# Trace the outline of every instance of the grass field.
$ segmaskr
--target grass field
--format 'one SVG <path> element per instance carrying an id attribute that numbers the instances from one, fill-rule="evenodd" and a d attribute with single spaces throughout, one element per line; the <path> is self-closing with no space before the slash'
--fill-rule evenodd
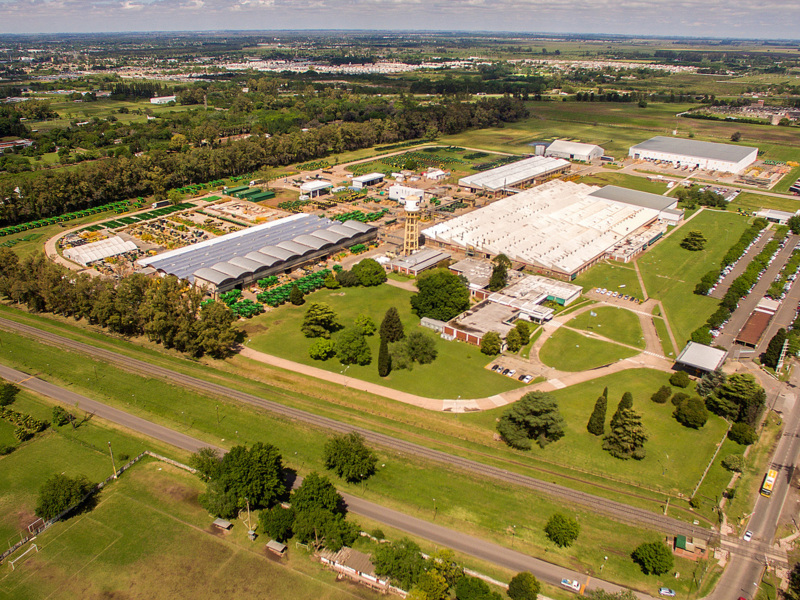
<path id="1" fill-rule="evenodd" d="M 546 365 L 564 371 L 578 372 L 591 369 L 616 362 L 622 359 L 636 355 L 637 351 L 615 344 L 587 337 L 577 332 L 562 328 L 553 333 L 544 343 L 539 353 L 540 360 Z"/>
<path id="2" fill-rule="evenodd" d="M 590 331 L 602 336 L 627 345 L 645 349 L 645 343 L 642 329 L 637 315 L 627 310 L 621 308 L 601 306 L 590 311 L 585 312 L 567 322 L 568 327 Z"/>
<path id="3" fill-rule="evenodd" d="M 665 321 L 661 318 L 656 317 L 653 320 L 659 339 L 663 352 L 665 356 L 677 356 L 676 352 L 668 333 Z"/>
<path id="4" fill-rule="evenodd" d="M 660 299 L 677 342 L 681 348 L 689 338 L 692 331 L 704 323 L 718 305 L 718 301 L 709 297 L 693 295 L 693 289 L 703 275 L 713 268 L 718 268 L 722 257 L 747 226 L 748 220 L 737 214 L 705 210 L 671 236 L 659 242 L 637 260 L 649 296 Z M 691 252 L 681 248 L 679 244 L 688 230 L 701 230 L 709 242 L 702 251 Z"/>
<path id="5" fill-rule="evenodd" d="M 392 306 L 396 307 L 407 331 L 418 330 L 434 336 L 429 330 L 419 327 L 419 319 L 411 313 L 410 302 L 411 292 L 387 285 L 369 288 L 349 288 L 338 290 L 320 290 L 306 297 L 306 305 L 297 307 L 288 304 L 253 319 L 245 326 L 250 339 L 246 344 L 251 348 L 340 374 L 346 369 L 335 358 L 324 362 L 312 360 L 308 355 L 308 349 L 314 340 L 305 338 L 300 331 L 300 325 L 310 303 L 321 302 L 329 304 L 339 316 L 339 322 L 346 327 L 351 326 L 358 314 L 367 314 L 379 326 L 387 309 Z M 368 339 L 372 351 L 373 363 L 366 366 L 351 365 L 347 370 L 347 375 L 407 392 L 428 397 L 443 398 L 480 398 L 518 387 L 518 382 L 482 368 L 490 361 L 477 347 L 456 341 L 449 342 L 435 337 L 439 357 L 430 365 L 414 365 L 413 370 L 395 370 L 386 378 L 379 377 L 377 371 L 379 338 L 376 334 Z M 459 373 L 458 377 L 450 377 L 454 373 Z"/>
<path id="6" fill-rule="evenodd" d="M 626 264 L 613 261 L 606 261 L 596 265 L 578 276 L 573 283 L 582 286 L 585 293 L 593 288 L 605 288 L 626 293 L 638 298 L 645 299 L 633 264 Z"/>
<path id="7" fill-rule="evenodd" d="M 754 211 L 762 209 L 771 209 L 792 212 L 796 212 L 800 207 L 800 198 L 796 197 L 790 198 L 782 198 L 750 192 L 743 192 L 738 195 L 729 205 L 732 210 L 739 208 L 749 211 Z"/>
<path id="8" fill-rule="evenodd" d="M 667 186 L 665 182 L 651 181 L 644 177 L 613 172 L 602 172 L 580 178 L 579 183 L 602 186 L 611 185 L 632 189 L 655 194 L 664 194 L 667 190 Z"/>
<path id="9" fill-rule="evenodd" d="M 628 480 L 631 476 L 662 490 L 691 493 L 727 428 L 726 421 L 712 414 L 703 429 L 695 430 L 681 426 L 672 416 L 674 408 L 671 403 L 661 405 L 651 402 L 650 397 L 662 385 L 668 385 L 668 374 L 646 369 L 630 369 L 588 382 L 551 392 L 558 401 L 559 409 L 566 422 L 566 434 L 564 438 L 541 449 L 535 446 L 531 453 L 559 462 L 568 460 L 573 468 L 605 473 L 611 479 Z M 609 388 L 607 422 L 611 418 L 623 393 L 630 390 L 634 398 L 633 408 L 642 415 L 642 421 L 649 438 L 645 446 L 648 455 L 641 462 L 616 460 L 601 449 L 602 439 L 587 432 L 586 426 L 596 400 L 606 386 Z M 505 409 L 498 409 L 469 415 L 465 417 L 493 430 L 497 419 Z"/>
<path id="10" fill-rule="evenodd" d="M 800 177 L 800 167 L 795 167 L 780 180 L 774 187 L 771 191 L 787 193 L 789 189 Z"/>
<path id="11" fill-rule="evenodd" d="M 225 597 L 290 599 L 311 597 L 324 599 L 373 598 L 377 596 L 363 588 L 335 583 L 334 574 L 306 558 L 303 551 L 292 549 L 288 560 L 278 561 L 267 558 L 262 539 L 255 543 L 247 541 L 244 524 L 236 522 L 230 535 L 217 533 L 210 526 L 212 519 L 196 502 L 203 485 L 198 479 L 169 465 L 150 461 L 138 464 L 100 493 L 98 505 L 91 511 L 59 523 L 37 537 L 38 552 L 21 561 L 13 572 L 8 570 L 0 581 L 0 598 L 19 600 L 50 597 L 111 598 L 119 597 L 200 599 Z"/>

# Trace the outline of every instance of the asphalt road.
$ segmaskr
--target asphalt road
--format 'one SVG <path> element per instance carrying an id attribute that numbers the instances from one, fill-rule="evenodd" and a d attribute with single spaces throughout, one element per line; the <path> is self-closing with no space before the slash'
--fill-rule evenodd
<path id="1" fill-rule="evenodd" d="M 349 511 L 457 551 L 514 571 L 529 571 L 542 581 L 558 586 L 563 578 L 576 579 L 589 590 L 599 588 L 613 593 L 626 589 L 614 584 L 543 561 L 514 550 L 387 508 L 354 495 L 341 493 Z M 49 383 L 23 372 L 0 365 L 0 377 L 55 400 L 91 413 L 99 417 L 187 451 L 194 452 L 203 447 L 214 447 L 223 452 L 226 450 L 138 417 Z M 636 594 L 644 600 L 654 600 L 644 594 Z"/>
<path id="2" fill-rule="evenodd" d="M 680 534 L 705 539 L 718 535 L 715 531 L 643 509 L 584 492 L 461 457 L 321 416 L 200 379 L 108 350 L 96 347 L 26 325 L 0 318 L 0 329 L 13 331 L 48 344 L 66 348 L 110 363 L 129 371 L 139 373 L 148 377 L 154 377 L 226 399 L 242 402 L 294 420 L 339 433 L 358 432 L 369 442 L 392 450 L 461 469 L 474 475 L 524 487 L 555 498 L 560 501 L 580 505 L 623 522 L 635 524 L 670 534 Z"/>

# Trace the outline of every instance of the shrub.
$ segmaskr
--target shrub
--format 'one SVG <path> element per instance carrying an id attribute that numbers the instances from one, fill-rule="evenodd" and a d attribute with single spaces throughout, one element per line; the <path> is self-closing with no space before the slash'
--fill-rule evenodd
<path id="1" fill-rule="evenodd" d="M 56 474 L 47 479 L 40 489 L 38 502 L 35 511 L 36 515 L 46 520 L 52 519 L 79 502 L 87 495 L 93 487 L 86 477 L 82 476 L 71 478 L 62 474 Z"/>
<path id="2" fill-rule="evenodd" d="M 732 454 L 723 458 L 722 463 L 721 463 L 724 468 L 730 471 L 737 472 L 742 472 L 744 468 L 745 464 L 745 460 L 743 455 L 739 454 Z"/>
<path id="3" fill-rule="evenodd" d="M 540 589 L 540 583 L 532 573 L 528 572 L 521 572 L 514 576 L 509 583 L 507 594 L 511 600 L 536 600 Z"/>
<path id="4" fill-rule="evenodd" d="M 483 354 L 492 356 L 500 354 L 501 349 L 501 339 L 499 334 L 494 331 L 488 331 L 483 337 L 481 341 L 480 349 Z"/>
<path id="5" fill-rule="evenodd" d="M 633 560 L 639 565 L 645 574 L 651 574 L 660 575 L 666 573 L 673 568 L 674 560 L 671 550 L 662 542 L 657 542 L 643 543 L 636 548 L 632 554 Z"/>
<path id="6" fill-rule="evenodd" d="M 672 394 L 671 388 L 667 386 L 661 386 L 661 388 L 651 396 L 651 400 L 656 403 L 661 404 L 665 404 Z"/>
<path id="7" fill-rule="evenodd" d="M 755 442 L 759 438 L 754 428 L 745 423 L 739 422 L 741 423 L 735 423 L 728 432 L 728 437 L 732 440 L 742 445 L 749 445 Z"/>
<path id="8" fill-rule="evenodd" d="M 704 426 L 708 419 L 708 412 L 702 399 L 698 397 L 694 397 L 680 404 L 674 412 L 674 416 L 678 422 L 687 427 L 698 429 Z"/>
<path id="9" fill-rule="evenodd" d="M 670 384 L 676 387 L 683 388 L 688 387 L 691 381 L 687 373 L 679 371 L 672 374 L 669 380 Z"/>
<path id="10" fill-rule="evenodd" d="M 677 392 L 672 396 L 671 401 L 672 404 L 677 407 L 689 400 L 690 396 L 683 392 Z"/>
<path id="11" fill-rule="evenodd" d="M 335 346 L 335 342 L 332 340 L 324 338 L 319 338 L 309 347 L 309 357 L 315 360 L 325 361 L 332 357 L 336 354 Z"/>

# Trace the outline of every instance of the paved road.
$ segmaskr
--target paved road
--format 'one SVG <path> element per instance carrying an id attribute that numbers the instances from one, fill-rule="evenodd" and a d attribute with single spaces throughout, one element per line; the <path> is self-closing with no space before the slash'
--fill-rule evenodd
<path id="1" fill-rule="evenodd" d="M 190 376 L 104 349 L 95 347 L 26 325 L 0 318 L 0 328 L 21 333 L 49 344 L 67 348 L 106 361 L 130 371 L 165 380 L 209 394 L 244 403 L 317 427 L 342 433 L 357 431 L 373 444 L 464 470 L 474 475 L 524 487 L 555 498 L 562 502 L 577 504 L 625 523 L 632 523 L 670 534 L 681 534 L 709 540 L 719 534 L 715 531 L 622 503 L 471 460 L 337 421 Z M 773 552 L 767 545 L 762 549 L 758 543 L 742 547 L 724 537 L 721 542 L 723 547 L 737 553 L 752 554 L 764 551 L 778 562 L 785 563 L 785 554 Z"/>
<path id="2" fill-rule="evenodd" d="M 790 490 L 790 485 L 800 450 L 800 404 L 794 391 L 784 392 L 783 412 L 785 427 L 772 459 L 772 468 L 778 469 L 779 473 L 772 496 L 768 498 L 759 496 L 747 527 L 753 534 L 753 539 L 750 543 L 757 542 L 759 550 L 772 545 L 781 514 Z M 758 552 L 751 556 L 735 555 L 709 599 L 714 600 L 732 600 L 739 597 L 751 599 L 755 596 L 767 556 Z M 796 369 L 790 381 L 792 386 L 800 385 L 800 376 Z M 741 546 L 748 545 L 742 539 L 737 543 Z M 786 389 L 782 384 L 776 393 Z"/>
<path id="3" fill-rule="evenodd" d="M 563 578 L 577 579 L 589 589 L 601 588 L 610 592 L 623 591 L 620 586 L 561 567 L 508 548 L 382 506 L 351 494 L 342 493 L 349 511 L 485 561 L 516 571 L 530 571 L 541 580 L 557 586 Z M 92 413 L 97 417 L 105 419 L 192 453 L 203 447 L 213 447 L 223 452 L 226 450 L 122 411 L 42 380 L 23 372 L 0 365 L 0 376 L 21 386 L 60 402 Z M 638 594 L 642 600 L 654 600 L 644 594 Z M 299 477 L 295 485 L 301 483 Z"/>
<path id="4" fill-rule="evenodd" d="M 742 351 L 740 346 L 735 346 L 734 341 L 760 300 L 764 297 L 771 284 L 789 258 L 800 237 L 794 235 L 790 235 L 786 244 L 779 252 L 776 258 L 763 273 L 753 289 L 746 297 L 742 299 L 728 322 L 723 328 L 721 334 L 716 338 L 715 343 L 729 349 Z"/>

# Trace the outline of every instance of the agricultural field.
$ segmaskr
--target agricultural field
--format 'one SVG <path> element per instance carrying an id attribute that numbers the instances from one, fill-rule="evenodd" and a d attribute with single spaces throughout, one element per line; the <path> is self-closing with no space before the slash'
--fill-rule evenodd
<path id="1" fill-rule="evenodd" d="M 791 197 L 781 198 L 773 196 L 769 196 L 753 192 L 743 192 L 730 202 L 729 206 L 731 210 L 740 209 L 750 212 L 756 211 L 762 209 L 771 209 L 789 212 L 796 212 L 800 207 L 800 198 L 796 197 Z"/>
<path id="2" fill-rule="evenodd" d="M 368 162 L 353 165 L 347 168 L 356 176 L 372 172 L 381 172 L 388 174 L 405 169 L 422 172 L 430 167 L 451 171 L 452 177 L 456 178 L 492 168 L 522 158 L 518 156 L 508 157 L 487 152 L 468 150 L 456 147 L 444 147 L 436 146 L 407 151 L 402 153 Z"/>
<path id="3" fill-rule="evenodd" d="M 620 343 L 644 349 L 645 345 L 642 328 L 638 316 L 630 311 L 621 308 L 601 306 L 585 312 L 568 321 L 566 325 L 572 328 L 590 331 Z"/>
<path id="4" fill-rule="evenodd" d="M 601 186 L 612 185 L 655 194 L 663 194 L 668 190 L 666 182 L 652 181 L 644 177 L 640 177 L 611 171 L 612 172 L 601 172 L 580 178 L 579 183 Z"/>
<path id="5" fill-rule="evenodd" d="M 419 320 L 410 311 L 411 292 L 387 285 L 371 288 L 345 288 L 338 290 L 320 290 L 305 297 L 305 305 L 297 307 L 288 304 L 254 318 L 244 327 L 249 339 L 245 344 L 250 348 L 336 373 L 346 372 L 349 376 L 421 396 L 437 398 L 478 398 L 490 396 L 519 386 L 519 382 L 484 369 L 489 360 L 477 347 L 460 342 L 442 340 L 426 329 L 418 326 Z M 329 303 L 339 317 L 339 323 L 350 327 L 358 315 L 367 314 L 379 326 L 388 307 L 396 306 L 407 331 L 419 330 L 435 338 L 439 357 L 430 365 L 414 365 L 413 370 L 393 370 L 387 378 L 378 377 L 377 364 L 379 339 L 377 335 L 368 338 L 373 362 L 366 366 L 352 365 L 346 368 L 334 358 L 326 361 L 314 361 L 308 355 L 308 349 L 314 340 L 304 337 L 300 330 L 301 323 L 309 304 L 315 302 Z M 458 379 L 447 376 L 456 372 L 460 373 Z"/>
<path id="6" fill-rule="evenodd" d="M 555 331 L 544 343 L 539 352 L 539 359 L 546 365 L 562 371 L 575 372 L 588 370 L 613 363 L 639 353 L 635 350 L 587 336 L 562 327 Z"/>
<path id="7" fill-rule="evenodd" d="M 637 260 L 648 295 L 661 301 L 668 321 L 678 344 L 682 348 L 694 330 L 705 322 L 718 305 L 718 301 L 708 297 L 693 294 L 694 287 L 706 272 L 719 267 L 720 261 L 728 249 L 748 226 L 748 220 L 740 215 L 706 209 L 665 239 L 660 241 Z M 688 230 L 701 230 L 708 241 L 703 250 L 695 252 L 686 251 L 679 245 Z"/>

